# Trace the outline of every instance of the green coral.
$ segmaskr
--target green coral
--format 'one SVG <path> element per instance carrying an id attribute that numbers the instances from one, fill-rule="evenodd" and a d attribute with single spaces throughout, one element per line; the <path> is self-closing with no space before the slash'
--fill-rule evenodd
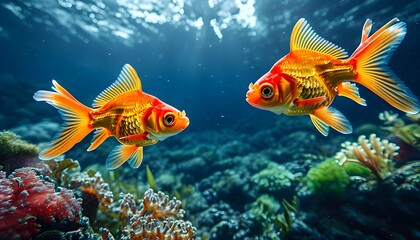
<path id="1" fill-rule="evenodd" d="M 39 150 L 36 146 L 25 141 L 21 139 L 21 137 L 13 132 L 9 131 L 3 131 L 1 132 L 0 133 L 0 161 L 3 161 L 12 157 L 20 155 L 35 156 L 37 155 Z"/>
<path id="2" fill-rule="evenodd" d="M 287 188 L 291 186 L 292 182 L 295 178 L 294 174 L 287 170 L 283 165 L 279 165 L 272 162 L 269 166 L 258 173 L 253 175 L 251 179 L 263 192 L 275 192 Z"/>
<path id="3" fill-rule="evenodd" d="M 338 165 L 333 158 L 324 161 L 309 170 L 304 180 L 304 184 L 308 187 L 309 191 L 315 194 L 322 195 L 343 194 L 347 187 L 350 183 L 350 178 L 345 169 Z"/>

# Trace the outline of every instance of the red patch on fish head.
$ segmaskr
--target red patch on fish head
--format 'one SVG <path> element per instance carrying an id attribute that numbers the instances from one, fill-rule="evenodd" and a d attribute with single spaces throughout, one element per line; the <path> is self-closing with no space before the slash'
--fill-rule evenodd
<path id="1" fill-rule="evenodd" d="M 258 108 L 271 111 L 280 114 L 284 110 L 285 104 L 287 104 L 286 100 L 290 94 L 291 90 L 290 89 L 289 82 L 283 78 L 280 69 L 275 71 L 271 71 L 262 76 L 255 84 L 250 83 L 249 89 L 246 95 L 246 101 L 251 105 Z"/>

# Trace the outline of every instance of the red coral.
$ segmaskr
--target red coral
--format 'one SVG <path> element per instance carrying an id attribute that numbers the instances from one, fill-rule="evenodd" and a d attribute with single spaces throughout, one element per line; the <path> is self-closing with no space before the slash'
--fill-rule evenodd
<path id="1" fill-rule="evenodd" d="M 73 191 L 63 188 L 58 188 L 59 192 L 55 192 L 54 184 L 43 180 L 30 168 L 22 168 L 15 170 L 7 179 L 4 172 L 0 172 L 0 235 L 6 239 L 27 239 L 39 232 L 41 227 L 45 224 L 64 221 L 77 224 L 80 220 L 81 203 L 75 198 Z"/>

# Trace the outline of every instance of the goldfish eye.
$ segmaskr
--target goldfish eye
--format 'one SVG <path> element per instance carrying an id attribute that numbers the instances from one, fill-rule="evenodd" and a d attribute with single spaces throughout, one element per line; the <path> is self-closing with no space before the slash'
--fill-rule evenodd
<path id="1" fill-rule="evenodd" d="M 262 85 L 260 92 L 262 97 L 267 99 L 272 97 L 274 94 L 274 88 L 270 85 L 266 84 L 268 85 Z"/>
<path id="2" fill-rule="evenodd" d="M 172 113 L 166 113 L 164 116 L 163 121 L 164 119 L 164 123 L 166 126 L 170 126 L 174 124 L 175 120 L 175 115 Z"/>

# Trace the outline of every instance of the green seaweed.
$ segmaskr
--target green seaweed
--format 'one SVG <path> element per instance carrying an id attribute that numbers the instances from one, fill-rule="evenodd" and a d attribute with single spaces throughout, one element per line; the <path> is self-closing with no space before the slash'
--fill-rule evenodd
<path id="1" fill-rule="evenodd" d="M 148 165 L 146 165 L 146 169 L 147 181 L 151 188 L 156 192 L 158 191 L 158 189 L 157 185 L 155 181 L 155 179 Z"/>
<path id="2" fill-rule="evenodd" d="M 302 182 L 308 187 L 309 192 L 319 195 L 333 195 L 335 194 L 340 195 L 344 194 L 345 190 L 350 183 L 350 178 L 345 169 L 340 166 L 333 158 L 330 158 L 321 163 L 316 166 L 311 168 Z"/>
<path id="3" fill-rule="evenodd" d="M 286 237 L 288 235 L 292 228 L 292 226 L 296 219 L 296 215 L 298 211 L 299 207 L 299 200 L 295 195 L 290 203 L 287 200 L 283 199 L 281 203 L 283 210 L 283 214 L 276 215 L 273 219 L 273 223 L 278 227 L 281 229 L 281 235 L 282 237 Z"/>
<path id="4" fill-rule="evenodd" d="M 349 162 L 343 165 L 343 166 L 349 176 L 358 176 L 366 178 L 370 177 L 374 176 L 373 175 L 370 169 L 360 164 L 351 162 Z"/>

